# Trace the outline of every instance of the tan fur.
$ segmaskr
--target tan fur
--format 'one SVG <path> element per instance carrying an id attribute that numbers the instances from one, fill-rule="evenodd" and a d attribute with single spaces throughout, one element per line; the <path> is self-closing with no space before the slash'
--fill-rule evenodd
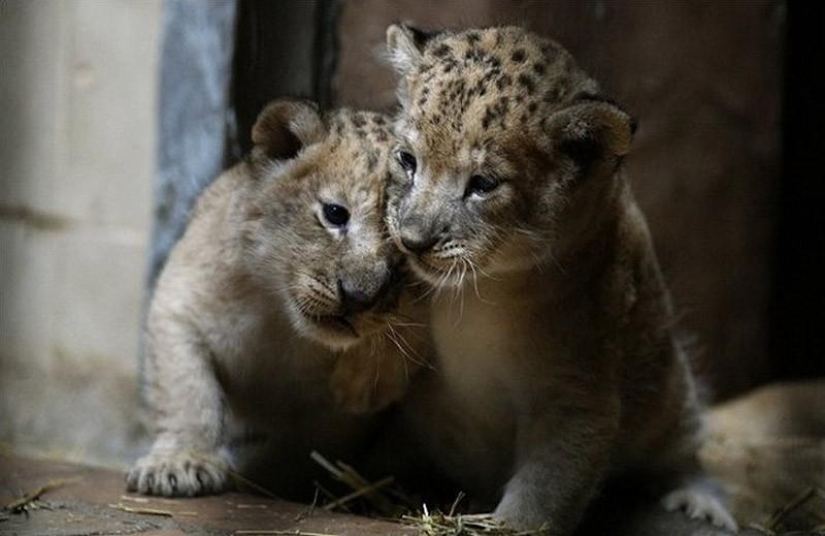
<path id="1" fill-rule="evenodd" d="M 546 527 L 552 535 L 569 534 L 578 523 L 585 508 L 609 477 L 641 472 L 662 486 L 686 485 L 668 496 L 664 504 L 733 528 L 733 521 L 715 497 L 705 492 L 696 458 L 701 413 L 687 359 L 673 337 L 673 314 L 644 219 L 635 202 L 621 164 L 630 147 L 634 127 L 629 116 L 610 101 L 558 44 L 514 27 L 426 35 L 403 25 L 388 28 L 389 52 L 402 77 L 398 88 L 402 109 L 395 126 L 399 141 L 393 184 L 388 191 L 388 226 L 398 246 L 406 251 L 416 274 L 437 288 L 431 310 L 439 373 L 427 377 L 404 406 L 406 422 L 447 474 L 478 496 L 497 502 L 494 513 L 517 528 Z"/>
<path id="2" fill-rule="evenodd" d="M 383 223 L 383 196 L 391 140 L 388 120 L 380 114 L 342 110 L 322 117 L 312 105 L 297 101 L 276 101 L 261 114 L 252 135 L 256 145 L 250 158 L 224 173 L 201 196 L 185 234 L 173 250 L 159 280 L 148 314 L 146 343 L 148 399 L 156 413 L 157 438 L 150 453 L 135 464 L 127 478 L 129 490 L 162 495 L 193 495 L 224 490 L 232 467 L 288 496 L 300 496 L 311 484 L 309 452 L 314 448 L 334 459 L 354 460 L 377 422 L 376 411 L 401 398 L 416 367 L 413 361 L 427 340 L 418 331 L 426 315 L 403 287 L 401 257 L 386 235 Z M 324 203 L 344 206 L 351 214 L 345 227 L 334 227 L 324 216 Z M 345 290 L 375 302 L 354 310 L 343 297 Z"/>

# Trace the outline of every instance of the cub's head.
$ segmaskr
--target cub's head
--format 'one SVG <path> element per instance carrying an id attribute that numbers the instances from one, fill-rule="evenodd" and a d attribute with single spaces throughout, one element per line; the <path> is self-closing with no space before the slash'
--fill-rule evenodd
<path id="1" fill-rule="evenodd" d="M 633 129 L 631 118 L 615 104 L 600 96 L 598 85 L 578 68 L 569 53 L 553 42 L 514 27 L 429 34 L 401 24 L 388 27 L 387 42 L 391 60 L 401 76 L 398 93 L 402 108 L 394 127 L 399 143 L 393 152 L 393 180 L 388 191 L 387 222 L 394 241 L 406 252 L 417 274 L 434 285 L 459 285 L 465 273 L 496 273 L 530 266 L 543 262 L 573 240 L 578 228 L 589 225 L 605 205 L 597 200 L 611 190 L 617 181 L 610 181 L 630 147 Z"/>
<path id="2" fill-rule="evenodd" d="M 341 110 L 322 115 L 313 103 L 294 100 L 278 100 L 266 107 L 254 125 L 252 136 L 254 147 L 248 165 L 254 178 L 244 219 L 244 239 L 253 272 L 281 297 L 295 330 L 330 347 L 343 349 L 385 329 L 392 320 L 397 306 L 399 254 L 387 236 L 383 220 L 385 187 L 393 142 L 388 119 L 377 113 Z"/>

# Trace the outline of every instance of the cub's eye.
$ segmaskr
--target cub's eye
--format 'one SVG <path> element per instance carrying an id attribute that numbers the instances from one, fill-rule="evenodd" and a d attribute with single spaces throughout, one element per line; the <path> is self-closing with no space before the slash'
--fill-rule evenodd
<path id="1" fill-rule="evenodd" d="M 466 188 L 465 195 L 475 194 L 482 195 L 488 194 L 497 188 L 502 183 L 497 177 L 479 175 L 475 175 L 470 178 Z"/>
<path id="2" fill-rule="evenodd" d="M 415 157 L 410 153 L 405 151 L 399 151 L 397 155 L 398 160 L 401 166 L 410 176 L 414 175 L 417 168 L 417 161 Z"/>
<path id="3" fill-rule="evenodd" d="M 323 215 L 327 222 L 334 226 L 339 227 L 346 225 L 349 220 L 350 215 L 347 209 L 340 205 L 334 204 L 323 204 Z"/>

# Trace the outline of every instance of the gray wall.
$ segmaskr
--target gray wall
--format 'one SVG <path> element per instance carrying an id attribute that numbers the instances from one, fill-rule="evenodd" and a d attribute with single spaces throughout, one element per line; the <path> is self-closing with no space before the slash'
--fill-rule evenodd
<path id="1" fill-rule="evenodd" d="M 0 441 L 23 451 L 115 465 L 137 453 L 141 434 L 137 387 L 139 330 L 152 218 L 152 184 L 155 171 L 156 95 L 162 9 L 160 0 L 60 1 L 0 2 L 0 213 Z"/>

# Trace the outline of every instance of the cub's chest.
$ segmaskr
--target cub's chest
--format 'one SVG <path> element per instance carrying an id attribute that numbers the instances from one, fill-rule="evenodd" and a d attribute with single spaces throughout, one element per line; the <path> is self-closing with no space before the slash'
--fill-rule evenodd
<path id="1" fill-rule="evenodd" d="M 438 365 L 448 384 L 466 400 L 483 396 L 504 399 L 512 398 L 513 393 L 522 390 L 534 380 L 533 375 L 543 373 L 542 356 L 553 350 L 548 346 L 543 319 L 530 307 L 515 307 L 505 304 L 465 296 L 465 302 L 462 309 L 461 304 L 448 298 L 437 299 L 433 307 L 433 332 L 438 354 Z"/>
<path id="2" fill-rule="evenodd" d="M 220 366 L 225 378 L 236 388 L 242 390 L 260 389 L 276 397 L 283 392 L 293 393 L 289 397 L 300 398 L 316 391 L 326 392 L 326 384 L 333 361 L 331 352 L 297 334 L 284 314 L 262 300 L 251 298 L 240 306 L 223 308 L 213 321 L 213 330 L 204 330 L 212 356 Z"/>

